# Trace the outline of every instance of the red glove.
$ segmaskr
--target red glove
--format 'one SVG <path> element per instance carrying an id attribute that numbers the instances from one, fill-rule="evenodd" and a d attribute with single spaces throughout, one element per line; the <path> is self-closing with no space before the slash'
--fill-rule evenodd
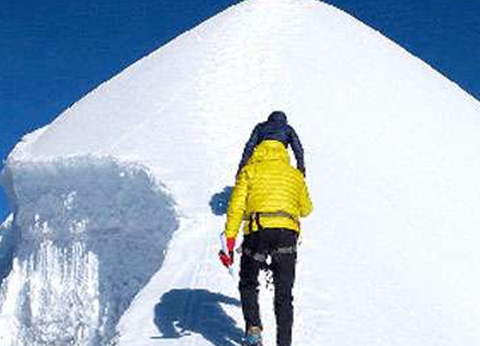
<path id="1" fill-rule="evenodd" d="M 233 264 L 234 260 L 234 258 L 235 238 L 227 238 L 227 246 L 228 254 L 227 254 L 222 250 L 220 250 L 219 255 L 220 260 L 224 266 L 228 268 L 229 267 Z"/>
<path id="2" fill-rule="evenodd" d="M 229 252 L 229 253 L 233 253 L 234 251 L 236 240 L 235 238 L 227 238 L 227 248 Z"/>

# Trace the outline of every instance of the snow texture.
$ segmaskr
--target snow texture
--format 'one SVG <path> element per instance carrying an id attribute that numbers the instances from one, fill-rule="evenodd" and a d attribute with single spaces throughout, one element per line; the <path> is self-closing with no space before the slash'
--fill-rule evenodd
<path id="1" fill-rule="evenodd" d="M 283 110 L 300 136 L 306 152 L 307 179 L 316 211 L 303 224 L 303 241 L 300 248 L 295 293 L 294 345 L 353 346 L 477 346 L 480 342 L 480 281 L 479 277 L 480 177 L 480 104 L 463 90 L 391 41 L 334 7 L 312 0 L 247 0 L 217 15 L 126 69 L 72 106 L 47 127 L 25 138 L 10 154 L 4 174 L 14 208 L 13 233 L 20 233 L 11 269 L 2 286 L 0 329 L 2 345 L 100 345 L 114 342 L 120 346 L 177 345 L 237 346 L 243 323 L 238 303 L 236 272 L 233 280 L 217 261 L 218 235 L 223 229 L 225 204 L 245 142 L 254 125 L 274 110 Z M 266 346 L 275 345 L 275 327 L 270 291 L 262 289 L 261 298 Z"/>

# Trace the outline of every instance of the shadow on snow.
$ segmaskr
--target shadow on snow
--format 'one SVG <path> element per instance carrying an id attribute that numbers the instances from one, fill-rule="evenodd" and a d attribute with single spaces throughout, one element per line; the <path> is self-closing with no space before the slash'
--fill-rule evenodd
<path id="1" fill-rule="evenodd" d="M 154 321 L 162 336 L 156 337 L 152 337 L 152 339 L 161 339 L 180 338 L 193 333 L 201 334 L 208 341 L 217 346 L 232 346 L 240 344 L 243 335 L 243 331 L 237 327 L 234 319 L 226 314 L 221 304 L 233 305 L 239 307 L 240 303 L 238 300 L 221 294 L 215 293 L 202 289 L 174 289 L 164 294 L 159 302 L 155 307 L 155 316 Z"/>
<path id="2" fill-rule="evenodd" d="M 233 188 L 233 187 L 228 186 L 223 189 L 224 190 L 213 195 L 209 203 L 211 210 L 213 214 L 219 216 L 224 215 L 227 213 L 228 205 Z"/>

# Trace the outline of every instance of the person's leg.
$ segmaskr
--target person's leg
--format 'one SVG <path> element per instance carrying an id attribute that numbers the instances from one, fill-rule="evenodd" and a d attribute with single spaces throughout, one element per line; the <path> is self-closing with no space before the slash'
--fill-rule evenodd
<path id="1" fill-rule="evenodd" d="M 292 291 L 295 278 L 296 252 L 292 253 L 281 253 L 275 254 L 272 258 L 272 267 L 275 290 L 274 303 L 277 326 L 277 346 L 290 346 L 292 341 L 293 311 L 293 298 Z M 277 248 L 287 248 L 296 247 L 297 236 L 293 231 L 285 230 L 281 230 L 278 235 Z"/>
<path id="2" fill-rule="evenodd" d="M 239 290 L 241 299 L 243 313 L 247 332 L 250 327 L 256 326 L 262 328 L 262 325 L 260 315 L 260 310 L 258 301 L 259 285 L 258 278 L 260 266 L 260 262 L 257 261 L 250 256 L 245 254 L 245 250 L 241 257 Z M 256 246 L 257 237 L 253 236 L 246 236 L 244 242 L 244 247 L 247 247 L 251 251 L 257 251 L 259 246 Z"/>

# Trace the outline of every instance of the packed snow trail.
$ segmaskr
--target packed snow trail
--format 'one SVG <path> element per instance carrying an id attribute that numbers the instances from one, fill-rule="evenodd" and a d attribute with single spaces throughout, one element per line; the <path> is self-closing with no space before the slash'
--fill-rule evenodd
<path id="1" fill-rule="evenodd" d="M 190 220 L 184 220 L 185 224 L 176 232 L 163 267 L 136 299 L 128 312 L 122 319 L 119 325 L 120 338 L 119 345 L 206 345 L 227 346 L 239 345 L 245 328 L 241 311 L 238 290 L 238 265 L 240 257 L 236 256 L 234 276 L 230 276 L 228 272 L 220 263 L 217 255 L 220 245 L 218 234 L 224 225 L 224 217 L 199 215 Z M 302 259 L 304 244 L 300 248 L 295 305 L 297 312 L 297 318 L 294 335 L 297 340 L 305 339 L 313 342 L 322 341 L 322 336 L 315 331 L 325 317 L 325 298 L 318 291 L 319 298 L 313 301 L 303 292 L 308 292 L 311 288 L 308 281 L 308 263 Z M 265 346 L 275 345 L 275 324 L 273 312 L 273 295 L 272 288 L 266 288 L 266 279 L 261 275 L 261 309 L 263 313 Z M 173 294 L 176 310 L 172 319 L 170 309 L 162 309 L 162 301 Z M 163 319 L 167 319 L 176 330 L 184 332 L 171 333 L 158 322 Z M 302 312 L 308 312 L 307 319 L 302 317 Z M 312 222 L 306 222 L 305 228 Z"/>
<path id="2" fill-rule="evenodd" d="M 479 275 L 480 177 L 480 104 L 460 88 L 386 38 L 337 9 L 314 0 L 246 0 L 192 29 L 106 82 L 60 115 L 52 124 L 25 137 L 8 157 L 3 179 L 15 208 L 12 226 L 22 235 L 14 247 L 23 249 L 21 258 L 13 252 L 13 269 L 6 275 L 0 299 L 0 340 L 8 346 L 48 345 L 48 341 L 66 338 L 59 322 L 68 321 L 72 346 L 104 345 L 111 335 L 122 346 L 236 344 L 243 327 L 236 282 L 218 262 L 218 235 L 223 229 L 225 220 L 210 210 L 210 199 L 232 183 L 243 147 L 253 126 L 275 110 L 284 110 L 305 146 L 307 178 L 314 207 L 313 215 L 304 222 L 295 289 L 294 345 L 351 346 L 478 346 L 480 342 L 480 280 Z M 57 250 L 44 253 L 27 241 L 41 241 L 44 233 L 65 240 L 69 250 L 78 238 L 81 229 L 92 247 L 81 247 L 80 258 L 91 264 L 82 282 L 87 298 L 103 296 L 107 299 L 78 299 L 77 289 L 63 290 L 39 278 L 62 277 L 60 268 L 72 269 L 77 257 Z M 273 346 L 275 330 L 269 291 L 261 295 L 266 345 Z M 82 312 L 83 301 L 94 304 L 82 320 L 73 319 L 69 312 Z M 125 184 L 122 175 L 127 167 L 137 167 L 132 174 Z M 130 255 L 135 265 L 111 259 L 124 259 Z M 83 160 L 83 169 L 68 163 Z M 109 243 L 107 254 L 101 251 L 103 242 Z M 45 297 L 61 297 L 44 305 Z M 141 277 L 140 286 L 127 284 Z M 116 232 L 112 242 L 108 242 L 112 229 Z M 1 338 L 6 332 L 13 342 Z M 38 294 L 28 294 L 32 286 Z M 75 287 L 75 279 L 66 287 Z"/>

